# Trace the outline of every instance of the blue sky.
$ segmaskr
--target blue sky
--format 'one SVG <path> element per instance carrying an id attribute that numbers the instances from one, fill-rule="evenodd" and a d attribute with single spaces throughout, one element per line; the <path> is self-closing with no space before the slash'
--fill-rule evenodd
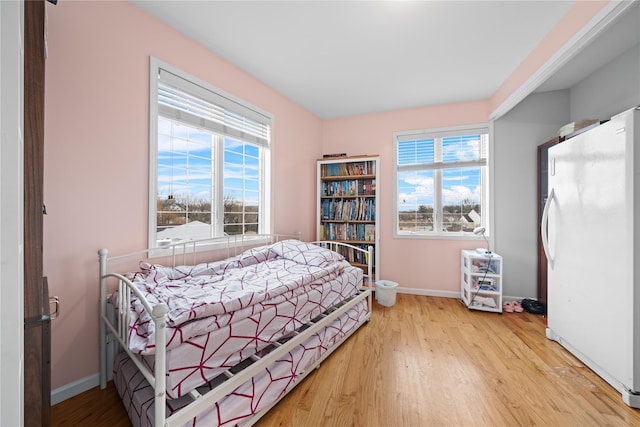
<path id="1" fill-rule="evenodd" d="M 434 180 L 435 172 L 431 170 L 422 170 L 420 171 L 398 171 L 398 202 L 400 211 L 406 211 L 418 209 L 422 205 L 434 207 Z M 442 173 L 442 193 L 443 205 L 459 204 L 464 200 L 470 200 L 478 204 L 481 198 L 480 189 L 480 167 L 473 167 L 444 169 Z M 477 135 L 452 137 L 443 138 L 442 157 L 442 162 L 478 160 L 480 153 L 480 141 Z M 422 139 L 421 140 L 401 141 L 399 149 L 399 165 L 411 165 L 430 164 L 434 162 L 434 139 Z"/>
<path id="2" fill-rule="evenodd" d="M 174 124 L 173 129 L 170 120 L 159 118 L 158 151 L 158 196 L 165 199 L 170 193 L 177 197 L 187 196 L 210 200 L 212 191 L 212 172 L 214 152 L 212 146 L 212 134 L 187 126 Z M 244 196 L 246 203 L 252 205 L 258 205 L 259 187 L 259 148 L 248 144 L 244 144 L 229 138 L 224 139 L 224 196 L 239 200 Z"/>

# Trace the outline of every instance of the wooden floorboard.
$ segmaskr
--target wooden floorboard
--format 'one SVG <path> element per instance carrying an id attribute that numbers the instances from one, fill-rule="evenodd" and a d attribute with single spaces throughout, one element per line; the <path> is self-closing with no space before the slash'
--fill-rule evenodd
<path id="1" fill-rule="evenodd" d="M 432 426 L 640 426 L 640 411 L 624 404 L 619 393 L 556 343 L 545 338 L 545 318 L 523 312 L 499 314 L 469 310 L 455 299 L 398 294 L 396 305 L 389 307 L 375 306 L 372 320 L 358 331 L 255 425 L 262 427 L 289 426 L 365 426 L 369 427 Z M 127 415 L 114 387 L 111 383 L 106 390 L 94 389 L 52 407 L 52 426 L 129 426 Z"/>

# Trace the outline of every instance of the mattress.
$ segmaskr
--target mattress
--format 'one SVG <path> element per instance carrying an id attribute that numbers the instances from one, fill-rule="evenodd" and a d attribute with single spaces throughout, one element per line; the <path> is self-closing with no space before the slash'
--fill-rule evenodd
<path id="1" fill-rule="evenodd" d="M 263 409 L 269 407 L 292 389 L 314 363 L 359 327 L 367 317 L 368 312 L 367 299 L 362 301 L 269 366 L 229 395 L 213 405 L 186 425 L 207 427 L 241 425 Z M 128 356 L 123 352 L 117 356 L 115 363 L 115 384 L 131 420 L 134 426 L 154 426 L 153 390 Z M 188 395 L 178 399 L 167 401 L 167 416 L 189 404 L 192 400 Z M 203 395 L 221 381 L 219 377 L 197 389 Z"/>
<path id="2" fill-rule="evenodd" d="M 172 268 L 156 265 L 142 265 L 140 272 L 130 274 L 132 281 L 151 303 L 166 302 L 169 307 L 169 319 L 167 323 L 166 390 L 168 399 L 177 399 L 266 347 L 269 343 L 291 332 L 336 304 L 351 297 L 361 288 L 363 270 L 350 266 L 339 254 L 317 246 L 297 241 L 283 241 L 275 244 L 249 250 L 236 257 L 217 262 Z M 132 302 L 133 309 L 130 324 L 130 349 L 143 355 L 143 361 L 153 372 L 155 347 L 153 324 L 139 302 L 134 298 Z"/>

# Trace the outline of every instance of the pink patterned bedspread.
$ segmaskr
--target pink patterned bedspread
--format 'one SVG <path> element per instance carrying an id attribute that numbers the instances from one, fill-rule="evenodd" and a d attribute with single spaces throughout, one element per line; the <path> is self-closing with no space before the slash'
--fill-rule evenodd
<path id="1" fill-rule="evenodd" d="M 190 339 L 207 333 L 256 314 L 268 307 L 309 292 L 313 288 L 331 282 L 351 266 L 340 254 L 312 244 L 294 240 L 285 240 L 277 243 L 248 250 L 235 257 L 225 260 L 191 266 L 180 266 L 173 268 L 141 262 L 141 271 L 128 275 L 152 306 L 164 301 L 169 308 L 166 331 L 167 335 L 167 348 L 173 348 Z M 132 315 L 129 330 L 130 349 L 141 354 L 154 354 L 154 324 L 138 298 L 132 297 Z"/>
<path id="2" fill-rule="evenodd" d="M 256 353 L 273 341 L 297 329 L 334 305 L 355 295 L 362 286 L 362 270 L 352 266 L 340 254 L 318 246 L 294 240 L 288 240 L 248 250 L 235 257 L 216 262 L 171 268 L 141 262 L 141 271 L 128 275 L 152 306 L 162 301 L 168 305 L 166 368 L 166 389 L 169 400 L 179 398 Z M 132 309 L 129 330 L 129 349 L 142 355 L 144 363 L 153 371 L 155 362 L 154 325 L 138 298 L 132 297 Z"/>

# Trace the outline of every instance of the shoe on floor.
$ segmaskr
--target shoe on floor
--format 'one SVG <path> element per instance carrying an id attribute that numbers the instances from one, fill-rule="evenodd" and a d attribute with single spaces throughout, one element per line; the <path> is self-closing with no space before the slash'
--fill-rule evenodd
<path id="1" fill-rule="evenodd" d="M 520 313 L 523 312 L 523 308 L 520 302 L 516 301 L 515 300 L 512 304 L 513 311 L 516 312 Z"/>
<path id="2" fill-rule="evenodd" d="M 503 303 L 502 307 L 504 312 L 506 312 L 510 313 L 514 312 L 514 303 L 510 301 L 507 301 Z"/>

